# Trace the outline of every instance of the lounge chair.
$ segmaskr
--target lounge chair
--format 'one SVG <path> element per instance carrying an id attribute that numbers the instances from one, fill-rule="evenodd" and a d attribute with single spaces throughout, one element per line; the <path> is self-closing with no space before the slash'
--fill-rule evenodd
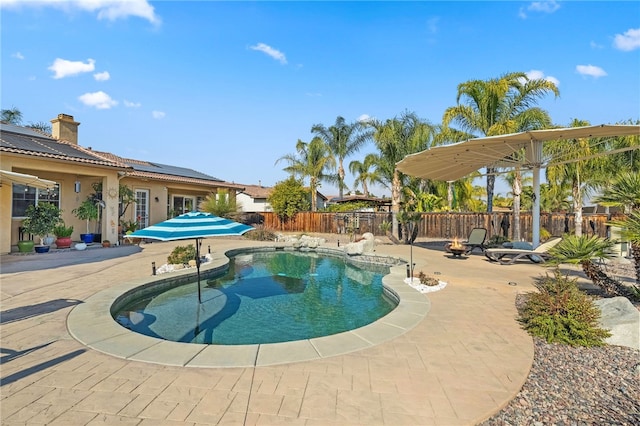
<path id="1" fill-rule="evenodd" d="M 486 250 L 485 242 L 487 233 L 487 229 L 483 228 L 474 228 L 470 233 L 468 239 L 459 243 L 465 248 L 465 254 L 471 253 L 474 249 L 478 248 L 482 251 Z M 445 251 L 451 252 L 450 247 L 453 243 L 448 243 L 445 247 Z"/>
<path id="2" fill-rule="evenodd" d="M 471 253 L 474 249 L 479 248 L 483 253 L 486 249 L 485 242 L 487 234 L 487 228 L 474 228 L 470 233 L 467 241 L 462 243 L 467 249 L 466 254 Z"/>
<path id="3" fill-rule="evenodd" d="M 535 263 L 540 263 L 546 261 L 549 257 L 548 251 L 562 240 L 560 237 L 555 237 L 548 240 L 534 249 L 512 248 L 489 248 L 484 251 L 485 256 L 492 261 L 498 262 L 501 264 L 513 264 L 519 259 L 526 258 Z"/>

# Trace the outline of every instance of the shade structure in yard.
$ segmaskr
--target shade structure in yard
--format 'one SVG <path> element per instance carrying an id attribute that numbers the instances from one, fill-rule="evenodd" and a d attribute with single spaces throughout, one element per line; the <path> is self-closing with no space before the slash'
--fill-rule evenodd
<path id="1" fill-rule="evenodd" d="M 604 125 L 524 131 L 519 133 L 470 139 L 463 142 L 439 146 L 406 156 L 396 164 L 396 168 L 402 173 L 420 178 L 447 181 L 454 181 L 484 167 L 491 166 L 504 168 L 518 166 L 533 170 L 533 201 L 532 216 L 533 220 L 532 237 L 534 247 L 538 246 L 540 238 L 540 170 L 550 165 L 567 163 L 592 158 L 596 156 L 639 149 L 640 146 L 636 145 L 594 155 L 586 155 L 580 158 L 555 158 L 545 159 L 543 155 L 543 143 L 548 141 L 584 138 L 604 138 L 620 136 L 640 136 L 640 125 L 608 125 Z M 526 150 L 524 158 L 520 159 L 512 154 L 522 149 Z"/>
<path id="2" fill-rule="evenodd" d="M 171 241 L 195 239 L 196 243 L 196 262 L 198 282 L 198 300 L 201 304 L 200 273 L 200 247 L 202 239 L 210 237 L 239 236 L 249 231 L 255 229 L 253 227 L 208 213 L 202 212 L 189 212 L 134 232 L 126 236 L 128 238 L 134 238 L 153 239 L 163 241 Z"/>

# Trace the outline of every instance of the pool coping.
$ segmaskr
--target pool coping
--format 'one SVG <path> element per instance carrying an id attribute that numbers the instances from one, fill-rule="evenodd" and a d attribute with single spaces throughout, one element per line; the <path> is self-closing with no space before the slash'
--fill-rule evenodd
<path id="1" fill-rule="evenodd" d="M 248 345 L 216 345 L 174 342 L 143 335 L 126 329 L 116 322 L 111 315 L 111 307 L 117 299 L 130 290 L 162 280 L 160 276 L 145 277 L 105 289 L 88 298 L 72 310 L 67 319 L 67 328 L 72 337 L 82 344 L 100 352 L 120 358 L 164 365 L 205 368 L 243 367 L 266 366 L 316 360 L 351 353 L 374 346 L 398 337 L 410 330 L 426 317 L 430 309 L 430 301 L 426 296 L 405 283 L 405 265 L 390 266 L 390 273 L 383 277 L 383 285 L 399 299 L 398 306 L 387 315 L 372 323 L 356 329 L 328 336 L 290 342 Z M 223 258 L 203 265 L 201 272 L 224 268 L 229 262 L 228 254 L 237 250 L 228 250 Z M 172 277 L 186 278 L 197 274 L 192 268 L 170 273 Z M 280 246 L 271 248 L 259 247 L 259 250 L 284 249 Z"/>

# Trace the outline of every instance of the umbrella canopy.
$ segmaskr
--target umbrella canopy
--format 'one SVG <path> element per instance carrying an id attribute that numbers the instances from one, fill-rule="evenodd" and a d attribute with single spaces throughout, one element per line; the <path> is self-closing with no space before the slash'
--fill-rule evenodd
<path id="1" fill-rule="evenodd" d="M 253 229 L 253 227 L 208 213 L 202 212 L 189 212 L 134 232 L 126 236 L 129 238 L 144 238 L 168 241 L 224 236 L 239 236 Z"/>
<path id="2" fill-rule="evenodd" d="M 512 167 L 518 165 L 533 169 L 533 186 L 534 192 L 532 214 L 532 236 L 534 248 L 540 243 L 540 169 L 547 166 L 543 158 L 542 145 L 545 141 L 565 139 L 613 137 L 617 136 L 631 136 L 640 135 L 640 125 L 600 125 L 583 127 L 534 130 L 512 134 L 470 139 L 463 142 L 433 148 L 406 156 L 395 165 L 401 173 L 426 179 L 453 181 L 459 179 L 481 168 L 489 166 L 500 167 Z M 523 161 L 519 161 L 512 155 L 523 148 L 525 149 L 525 157 Z M 617 152 L 638 149 L 638 145 L 617 150 Z M 570 161 L 592 158 L 592 155 Z M 563 163 L 562 159 L 556 159 L 557 163 Z"/>
<path id="3" fill-rule="evenodd" d="M 255 228 L 228 219 L 219 217 L 209 213 L 201 212 L 189 212 L 134 232 L 125 236 L 128 238 L 141 238 L 154 239 L 162 241 L 173 241 L 180 240 L 195 239 L 197 276 L 198 302 L 202 302 L 201 296 L 200 279 L 200 246 L 202 238 L 226 236 L 239 236 Z"/>
<path id="4" fill-rule="evenodd" d="M 33 175 L 20 173 L 4 170 L 0 170 L 0 186 L 4 183 L 14 183 L 21 184 L 41 189 L 53 189 L 57 183 L 53 181 L 44 179 L 38 177 Z"/>

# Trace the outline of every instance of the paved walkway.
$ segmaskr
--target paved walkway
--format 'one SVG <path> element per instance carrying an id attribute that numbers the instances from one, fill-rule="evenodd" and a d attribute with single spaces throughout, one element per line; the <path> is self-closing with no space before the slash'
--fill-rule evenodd
<path id="1" fill-rule="evenodd" d="M 1 288 L 2 311 L 0 408 L 2 425 L 37 424 L 84 425 L 97 423 L 148 425 L 173 424 L 271 425 L 275 424 L 342 425 L 472 425 L 490 417 L 514 397 L 526 379 L 533 359 L 533 340 L 516 324 L 515 294 L 533 290 L 532 279 L 544 273 L 544 268 L 533 264 L 502 266 L 488 263 L 479 253 L 462 259 L 453 259 L 433 243 L 413 246 L 414 270 L 432 274 L 449 283 L 445 289 L 422 296 L 431 304 L 427 315 L 407 332 L 376 346 L 315 360 L 268 366 L 223 368 L 180 367 L 120 358 L 94 350 L 76 341 L 67 330 L 67 319 L 72 309 L 100 291 L 131 281 L 145 279 L 151 274 L 151 261 L 161 266 L 176 243 L 152 243 L 138 248 L 134 246 L 28 256 L 2 255 Z M 216 258 L 228 249 L 260 244 L 240 239 L 213 239 L 204 241 L 204 247 L 210 246 Z M 376 252 L 410 259 L 409 245 L 377 245 Z"/>

